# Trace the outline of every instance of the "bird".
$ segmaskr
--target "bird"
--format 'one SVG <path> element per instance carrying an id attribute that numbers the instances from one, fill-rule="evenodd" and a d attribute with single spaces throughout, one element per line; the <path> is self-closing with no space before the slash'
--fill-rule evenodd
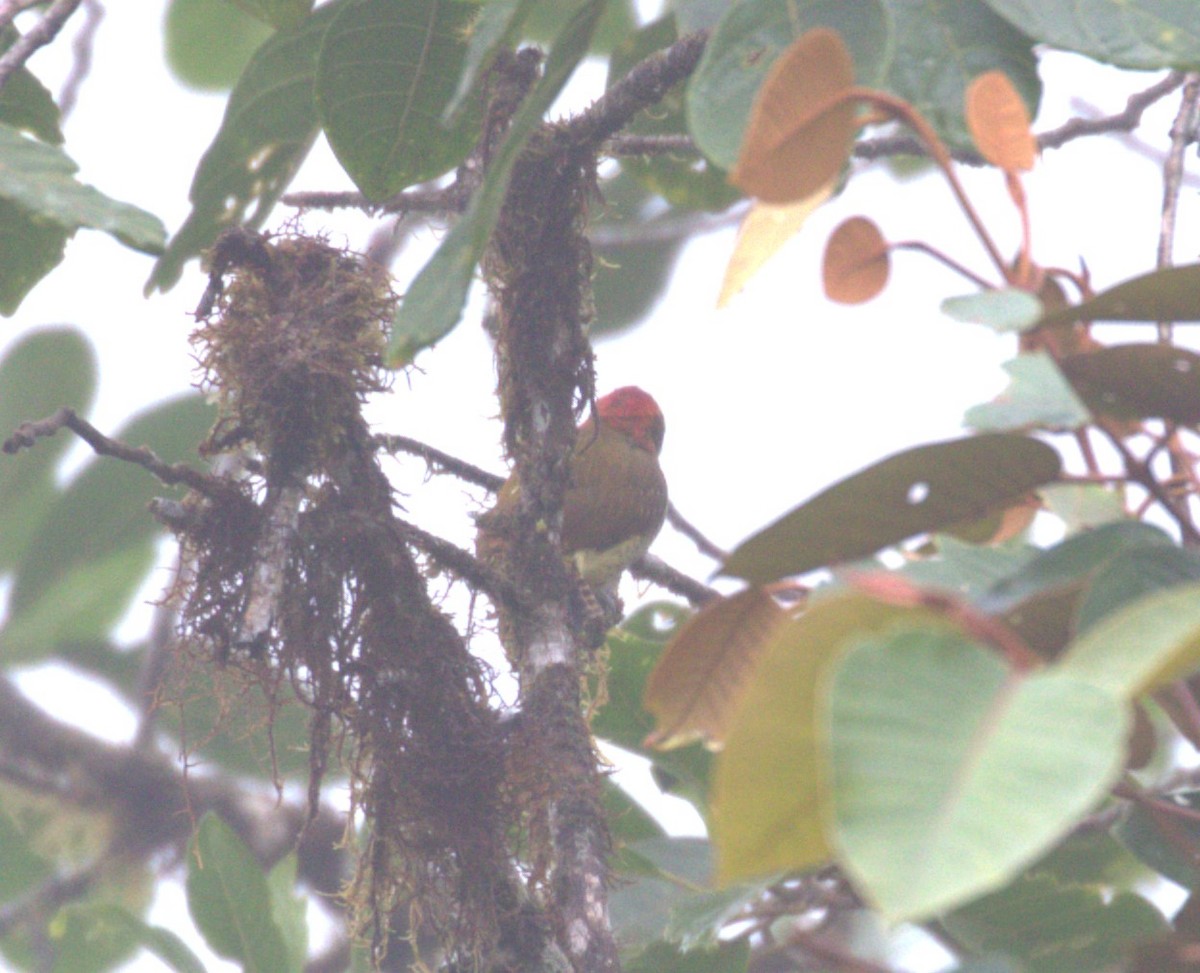
<path id="1" fill-rule="evenodd" d="M 561 536 L 562 554 L 585 587 L 616 605 L 618 583 L 623 572 L 647 551 L 664 523 L 668 503 L 667 484 L 659 462 L 665 431 L 664 417 L 653 397 L 638 387 L 625 385 L 596 400 L 594 414 L 579 425 L 569 469 L 570 480 L 564 497 Z M 520 484 L 511 475 L 499 491 L 495 506 L 478 519 L 477 551 L 484 560 L 495 563 L 495 552 L 505 525 L 510 524 L 520 495 Z"/>

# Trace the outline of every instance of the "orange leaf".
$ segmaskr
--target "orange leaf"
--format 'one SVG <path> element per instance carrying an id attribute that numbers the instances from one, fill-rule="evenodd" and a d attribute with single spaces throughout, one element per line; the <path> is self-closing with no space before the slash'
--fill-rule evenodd
<path id="1" fill-rule="evenodd" d="M 737 163 L 729 176 L 732 183 L 747 193 L 771 204 L 784 204 L 808 198 L 837 176 L 847 159 L 856 126 L 854 103 L 843 95 L 854 85 L 854 64 L 840 36 L 829 28 L 817 28 L 802 35 L 780 54 L 767 75 L 757 95 L 746 130 Z"/>
<path id="2" fill-rule="evenodd" d="M 648 736 L 645 744 L 667 750 L 701 737 L 714 744 L 722 743 L 733 712 L 766 644 L 788 616 L 762 588 L 752 587 L 730 597 L 713 601 L 687 621 L 669 642 L 647 681 L 643 704 L 656 720 L 656 729 Z"/>
<path id="3" fill-rule="evenodd" d="M 822 270 L 823 285 L 826 295 L 832 300 L 845 304 L 857 304 L 866 302 L 879 294 L 887 283 L 890 266 L 890 252 L 882 235 L 874 223 L 865 217 L 853 217 L 843 222 L 835 229 L 826 246 Z"/>
<path id="4" fill-rule="evenodd" d="M 990 71 L 976 77 L 968 87 L 966 94 L 966 121 L 972 137 L 981 154 L 988 162 L 1008 172 L 1025 171 L 1032 169 L 1037 153 L 1036 140 L 1031 131 L 1029 115 L 1024 102 L 1005 74 L 999 71 Z"/>
<path id="5" fill-rule="evenodd" d="M 831 196 L 832 186 L 828 183 L 812 196 L 795 203 L 783 206 L 776 206 L 758 202 L 750 209 L 740 226 L 732 255 L 727 266 L 717 302 L 718 309 L 727 306 L 730 301 L 785 243 L 793 237 L 811 214 Z"/>

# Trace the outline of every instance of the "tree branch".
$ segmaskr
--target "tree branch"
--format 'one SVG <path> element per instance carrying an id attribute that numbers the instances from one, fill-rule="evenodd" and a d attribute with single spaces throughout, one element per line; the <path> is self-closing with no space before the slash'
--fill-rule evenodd
<path id="1" fill-rule="evenodd" d="M 0 88 L 2 88 L 12 74 L 26 63 L 35 51 L 53 41 L 82 0 L 55 0 L 38 22 L 14 42 L 0 57 Z"/>
<path id="2" fill-rule="evenodd" d="M 225 480 L 199 471 L 183 463 L 168 464 L 159 459 L 148 447 L 133 447 L 106 436 L 72 410 L 64 407 L 45 419 L 22 423 L 1 446 L 4 453 L 13 454 L 24 448 L 32 447 L 38 439 L 53 435 L 61 428 L 68 428 L 90 445 L 96 454 L 111 457 L 143 467 L 166 485 L 184 485 L 213 500 L 227 500 L 240 494 L 234 486 Z"/>
<path id="3" fill-rule="evenodd" d="M 689 76 L 694 70 L 703 52 L 708 39 L 708 31 L 698 31 L 681 38 L 669 47 L 650 56 L 638 64 L 587 109 L 564 124 L 565 135 L 574 147 L 584 149 L 597 149 L 626 125 L 641 111 L 658 103 L 669 89 Z"/>

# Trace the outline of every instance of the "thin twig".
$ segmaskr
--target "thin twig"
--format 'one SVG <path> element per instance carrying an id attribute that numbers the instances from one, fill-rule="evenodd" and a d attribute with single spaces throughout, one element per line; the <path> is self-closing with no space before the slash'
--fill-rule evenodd
<path id="1" fill-rule="evenodd" d="M 657 557 L 647 554 L 634 563 L 630 570 L 635 577 L 654 583 L 686 599 L 696 608 L 720 596 L 718 592 L 675 569 Z"/>
<path id="2" fill-rule="evenodd" d="M 1200 74 L 1190 73 L 1185 76 L 1180 106 L 1170 129 L 1170 149 L 1163 167 L 1163 194 L 1156 262 L 1158 270 L 1170 266 L 1173 262 L 1176 219 L 1186 149 L 1195 140 L 1200 96 Z M 1156 326 L 1159 343 L 1169 343 L 1172 339 L 1172 324 L 1161 320 Z"/>
<path id="3" fill-rule="evenodd" d="M 673 504 L 669 502 L 667 512 L 667 521 L 678 531 L 693 541 L 699 551 L 714 560 L 723 562 L 728 556 L 727 552 L 711 541 L 697 528 L 684 518 Z"/>
<path id="4" fill-rule="evenodd" d="M 237 490 L 224 480 L 201 472 L 185 464 L 166 464 L 147 447 L 133 447 L 106 436 L 69 408 L 63 408 L 45 419 L 22 423 L 1 448 L 4 453 L 12 454 L 34 445 L 37 439 L 53 435 L 61 428 L 69 429 L 90 445 L 96 454 L 111 457 L 143 467 L 167 485 L 183 484 L 214 500 L 227 499 Z"/>
<path id="5" fill-rule="evenodd" d="M 504 477 L 492 473 L 417 440 L 398 435 L 377 435 L 373 441 L 378 447 L 390 453 L 403 452 L 420 457 L 426 462 L 431 472 L 445 472 L 494 492 L 498 491 L 505 481 Z"/>
<path id="6" fill-rule="evenodd" d="M 684 134 L 663 134 L 661 135 L 617 135 L 610 139 L 604 147 L 605 153 L 612 156 L 650 156 L 676 153 L 680 154 L 699 155 L 699 150 L 691 136 Z"/>
<path id="7" fill-rule="evenodd" d="M 432 215 L 445 215 L 461 212 L 464 207 L 463 195 L 454 182 L 445 187 L 407 190 L 382 201 L 372 201 L 359 192 L 330 192 L 320 191 L 287 193 L 282 198 L 282 203 L 304 209 L 334 210 L 346 208 L 359 209 L 371 214 L 380 213 L 420 213 Z"/>
<path id="8" fill-rule="evenodd" d="M 19 14 L 43 1 L 41 0 L 0 0 L 0 27 L 6 26 L 12 23 Z"/>
<path id="9" fill-rule="evenodd" d="M 83 0 L 54 0 L 50 7 L 38 22 L 15 41 L 0 57 L 0 89 L 5 84 L 10 76 L 25 63 L 35 51 L 51 42 L 61 30 L 65 23 L 78 7 Z"/>
<path id="10" fill-rule="evenodd" d="M 1130 96 L 1122 112 L 1098 118 L 1073 118 L 1057 128 L 1046 131 L 1036 137 L 1040 150 L 1058 148 L 1076 139 L 1087 136 L 1115 132 L 1130 132 L 1138 126 L 1146 109 L 1179 87 L 1183 82 L 1183 73 L 1172 72 L 1149 87 Z M 893 135 L 858 141 L 853 148 L 853 156 L 866 160 L 873 160 L 901 155 L 928 156 L 927 152 L 918 138 L 906 135 Z M 951 157 L 958 162 L 971 165 L 984 165 L 984 159 L 975 151 L 968 149 L 951 150 Z"/>
<path id="11" fill-rule="evenodd" d="M 402 539 L 417 549 L 438 565 L 469 582 L 472 587 L 485 592 L 492 600 L 516 608 L 522 606 L 516 589 L 507 579 L 463 549 L 412 524 L 397 520 L 398 532 Z"/>
<path id="12" fill-rule="evenodd" d="M 93 60 L 94 42 L 105 12 L 100 0 L 84 0 L 84 18 L 83 23 L 72 44 L 72 67 L 61 89 L 58 100 L 60 119 L 65 119 L 71 112 L 75 106 L 82 83 L 90 72 Z"/>

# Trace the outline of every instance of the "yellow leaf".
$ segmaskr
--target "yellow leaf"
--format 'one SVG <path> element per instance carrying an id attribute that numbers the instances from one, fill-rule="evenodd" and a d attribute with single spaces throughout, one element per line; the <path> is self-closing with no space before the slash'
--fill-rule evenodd
<path id="1" fill-rule="evenodd" d="M 718 309 L 725 307 L 732 299 L 765 264 L 796 233 L 811 214 L 832 195 L 832 183 L 828 183 L 808 198 L 785 205 L 774 205 L 758 202 L 752 207 L 741 224 L 732 254 L 726 269 L 717 305 Z"/>
<path id="2" fill-rule="evenodd" d="M 828 791 L 826 708 L 826 682 L 847 641 L 903 623 L 949 624 L 927 609 L 889 605 L 857 592 L 832 595 L 815 601 L 801 616 L 784 624 L 767 646 L 732 718 L 724 749 L 717 759 L 711 793 L 712 834 L 717 860 L 717 882 L 723 885 L 772 872 L 800 870 L 819 866 L 833 857 L 827 834 L 830 798 Z"/>
<path id="3" fill-rule="evenodd" d="M 690 619 L 673 636 L 648 679 L 642 704 L 656 720 L 656 727 L 646 740 L 647 745 L 665 749 L 686 744 L 698 738 L 717 745 L 723 740 L 733 710 L 765 646 L 788 616 L 762 588 L 752 587 L 730 597 L 712 601 Z"/>

